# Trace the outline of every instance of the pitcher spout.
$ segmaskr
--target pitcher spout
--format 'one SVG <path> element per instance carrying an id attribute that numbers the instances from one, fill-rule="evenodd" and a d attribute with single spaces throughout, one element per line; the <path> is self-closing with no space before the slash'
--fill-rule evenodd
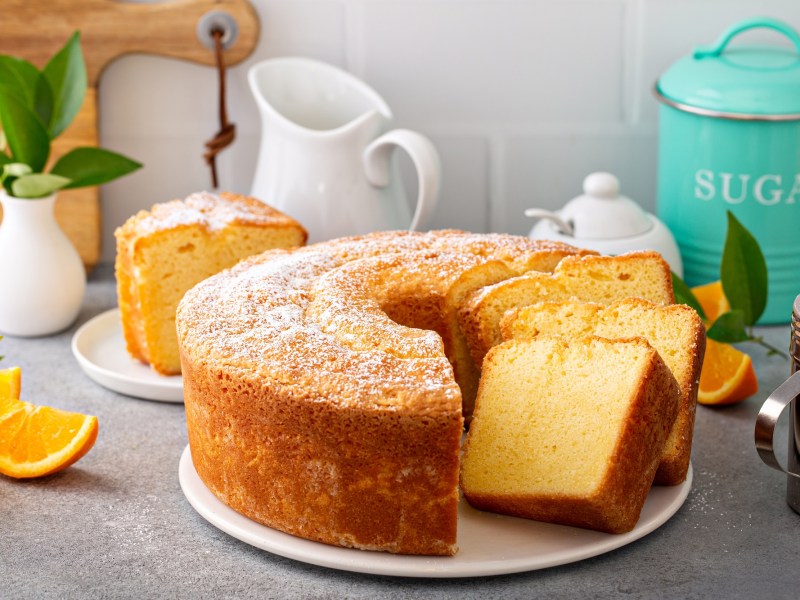
<path id="1" fill-rule="evenodd" d="M 259 108 L 265 128 L 271 126 L 288 128 L 298 132 L 302 131 L 319 136 L 341 134 L 363 127 L 374 121 L 388 123 L 392 117 L 391 111 L 386 103 L 373 89 L 352 75 L 331 65 L 310 59 L 294 57 L 267 60 L 253 67 L 248 74 L 249 85 Z"/>

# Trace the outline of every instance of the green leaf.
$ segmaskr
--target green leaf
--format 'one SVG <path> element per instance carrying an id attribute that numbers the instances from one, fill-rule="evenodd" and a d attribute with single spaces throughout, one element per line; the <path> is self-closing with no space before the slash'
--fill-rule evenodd
<path id="1" fill-rule="evenodd" d="M 75 148 L 60 158 L 52 168 L 51 173 L 69 178 L 71 182 L 67 187 L 67 189 L 90 186 L 99 185 L 125 175 L 141 167 L 139 163 L 119 154 L 107 150 L 91 147 Z"/>
<path id="2" fill-rule="evenodd" d="M 747 229 L 728 211 L 728 227 L 721 265 L 721 279 L 723 289 L 732 309 L 741 310 L 745 325 L 749 326 L 754 325 L 763 312 L 766 305 L 768 280 L 766 263 L 757 241 Z"/>
<path id="3" fill-rule="evenodd" d="M 48 196 L 56 191 L 65 187 L 71 181 L 67 178 L 50 174 L 35 173 L 20 177 L 13 181 L 12 186 L 13 195 L 18 198 L 39 198 Z"/>
<path id="4" fill-rule="evenodd" d="M 22 59 L 6 55 L 0 55 L 0 87 L 4 91 L 14 95 L 27 106 L 33 109 L 37 81 L 41 75 L 34 65 Z"/>
<path id="5" fill-rule="evenodd" d="M 12 159 L 5 154 L 0 152 L 0 166 L 4 166 L 4 165 L 12 163 Z"/>
<path id="6" fill-rule="evenodd" d="M 15 180 L 19 177 L 31 173 L 31 169 L 28 165 L 21 163 L 7 162 L 0 170 L 0 182 L 8 194 L 13 196 L 12 185 Z"/>
<path id="7" fill-rule="evenodd" d="M 49 123 L 52 112 L 53 97 L 51 88 L 45 76 L 31 63 L 22 59 L 6 55 L 0 55 L 0 89 L 14 95 L 40 118 L 45 125 Z"/>
<path id="8" fill-rule="evenodd" d="M 705 321 L 707 318 L 701 305 L 687 284 L 676 274 L 672 271 L 672 284 L 676 303 L 681 304 L 685 304 L 696 310 L 700 317 Z"/>
<path id="9" fill-rule="evenodd" d="M 36 172 L 42 171 L 47 161 L 50 150 L 50 139 L 44 127 L 34 112 L 18 100 L 16 96 L 0 91 L 0 119 L 14 162 L 21 162 L 29 165 Z"/>
<path id="10" fill-rule="evenodd" d="M 713 324 L 707 331 L 707 337 L 716 341 L 726 343 L 736 343 L 750 340 L 751 337 L 746 330 L 744 316 L 741 310 L 733 310 L 723 314 L 718 317 Z"/>
<path id="11" fill-rule="evenodd" d="M 43 69 L 43 73 L 50 85 L 53 95 L 53 108 L 52 115 L 49 125 L 49 131 L 51 138 L 57 137 L 72 121 L 80 109 L 83 102 L 87 84 L 87 75 L 80 44 L 80 34 L 76 31 L 70 38 L 62 49 L 55 54 Z"/>
<path id="12" fill-rule="evenodd" d="M 40 74 L 36 86 L 34 97 L 34 102 L 33 109 L 47 130 L 47 126 L 51 121 L 53 116 L 54 106 L 54 98 L 51 86 L 44 74 Z"/>
<path id="13" fill-rule="evenodd" d="M 4 178 L 9 176 L 18 177 L 24 176 L 32 173 L 32 169 L 29 165 L 22 163 L 11 163 L 11 162 L 3 166 L 2 175 Z"/>

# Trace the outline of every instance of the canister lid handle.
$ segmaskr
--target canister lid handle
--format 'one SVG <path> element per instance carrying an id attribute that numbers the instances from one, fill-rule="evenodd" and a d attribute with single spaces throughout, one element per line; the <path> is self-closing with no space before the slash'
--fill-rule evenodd
<path id="1" fill-rule="evenodd" d="M 793 44 L 796 50 L 800 53 L 800 34 L 791 26 L 785 22 L 777 19 L 766 17 L 756 17 L 744 20 L 734 25 L 724 32 L 715 44 L 707 46 L 698 46 L 694 51 L 693 55 L 695 59 L 719 56 L 724 50 L 733 37 L 747 30 L 758 28 L 766 28 L 775 30 L 785 35 Z"/>

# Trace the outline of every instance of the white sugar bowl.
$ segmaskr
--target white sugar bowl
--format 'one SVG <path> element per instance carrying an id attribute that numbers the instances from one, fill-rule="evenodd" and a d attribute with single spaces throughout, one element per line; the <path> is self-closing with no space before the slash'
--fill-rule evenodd
<path id="1" fill-rule="evenodd" d="M 530 239 L 544 239 L 560 241 L 574 246 L 595 250 L 603 254 L 616 255 L 638 250 L 653 250 L 659 252 L 677 275 L 682 276 L 683 272 L 681 257 L 673 235 L 661 221 L 653 215 L 644 211 L 636 202 L 619 194 L 619 181 L 614 175 L 604 172 L 595 172 L 586 177 L 583 184 L 584 194 L 573 199 L 557 212 L 537 208 L 527 209 L 524 215 L 539 219 L 529 234 Z"/>

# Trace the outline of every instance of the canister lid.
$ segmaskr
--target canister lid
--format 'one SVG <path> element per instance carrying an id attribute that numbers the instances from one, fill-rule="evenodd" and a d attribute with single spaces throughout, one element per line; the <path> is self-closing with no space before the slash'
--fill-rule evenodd
<path id="1" fill-rule="evenodd" d="M 656 94 L 661 101 L 691 112 L 693 108 L 707 114 L 753 116 L 785 115 L 800 119 L 800 36 L 794 28 L 784 22 L 774 19 L 761 17 L 742 21 L 726 31 L 715 44 L 696 48 L 692 54 L 679 60 L 669 68 L 656 85 Z M 738 45 L 727 47 L 737 34 L 756 28 L 768 28 L 785 35 L 791 43 L 791 47 L 772 45 Z"/>

